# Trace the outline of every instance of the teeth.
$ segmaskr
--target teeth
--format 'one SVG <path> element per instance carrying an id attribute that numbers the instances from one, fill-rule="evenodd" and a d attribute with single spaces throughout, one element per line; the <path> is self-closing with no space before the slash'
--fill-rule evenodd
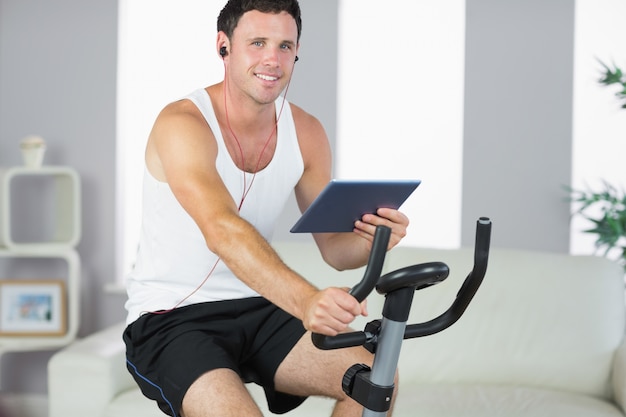
<path id="1" fill-rule="evenodd" d="M 279 78 L 278 77 L 274 77 L 261 74 L 256 74 L 257 77 L 267 81 L 275 81 Z"/>

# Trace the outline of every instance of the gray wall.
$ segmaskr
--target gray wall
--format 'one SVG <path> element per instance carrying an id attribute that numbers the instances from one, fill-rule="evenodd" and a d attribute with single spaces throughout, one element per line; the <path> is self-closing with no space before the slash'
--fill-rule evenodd
<path id="1" fill-rule="evenodd" d="M 337 48 L 338 26 L 338 2 L 334 0 L 300 0 L 303 24 L 299 57 L 287 95 L 288 100 L 297 104 L 317 117 L 324 126 L 333 149 L 336 141 L 337 119 L 337 75 L 336 71 L 338 55 Z M 282 222 L 276 229 L 274 233 L 274 240 L 299 240 L 308 239 L 306 235 L 294 235 L 289 233 L 290 227 L 297 221 L 300 213 L 295 201 L 293 195 L 281 216 Z"/>
<path id="2" fill-rule="evenodd" d="M 466 0 L 466 40 L 464 154 L 462 217 L 462 244 L 472 245 L 475 218 L 488 214 L 494 221 L 493 241 L 500 246 L 565 252 L 569 251 L 569 204 L 562 186 L 570 183 L 572 147 L 572 105 L 574 30 L 574 1 L 514 0 Z"/>
<path id="3" fill-rule="evenodd" d="M 82 238 L 78 248 L 83 263 L 82 334 L 121 318 L 120 303 L 103 294 L 102 286 L 113 277 L 114 267 L 115 100 L 116 96 L 117 0 L 0 0 L 0 166 L 12 166 L 22 164 L 17 142 L 24 136 L 34 133 L 41 135 L 49 142 L 45 162 L 51 165 L 68 165 L 74 167 L 82 177 Z M 49 353 L 6 354 L 0 363 L 2 388 L 8 391 L 26 391 L 45 392 L 46 384 L 44 371 Z M 59 276 L 60 272 L 51 269 L 48 276 Z M 14 225 L 15 229 L 29 225 Z"/>
<path id="4" fill-rule="evenodd" d="M 531 248 L 565 252 L 568 246 L 567 207 L 561 200 L 560 185 L 569 183 L 573 25 L 573 1 L 548 2 L 521 0 L 503 2 L 495 0 L 467 0 L 468 21 L 463 209 L 463 243 L 471 244 L 475 216 L 487 214 L 494 218 L 494 243 L 500 246 Z M 78 248 L 83 263 L 82 336 L 124 319 L 123 296 L 104 293 L 103 286 L 114 279 L 115 138 L 115 110 L 117 18 L 117 0 L 0 0 L 0 167 L 21 164 L 16 143 L 31 132 L 42 135 L 50 144 L 45 163 L 73 166 L 82 177 L 83 236 Z M 319 116 L 334 143 L 336 126 L 337 1 L 333 0 L 301 0 L 304 17 L 303 47 L 288 98 Z M 2 390 L 18 392 L 46 392 L 45 367 L 51 352 L 5 354 L 0 363 Z M 290 225 L 297 215 L 291 208 L 286 216 L 285 225 Z M 7 276 L 7 266 L 0 265 L 0 277 Z"/>

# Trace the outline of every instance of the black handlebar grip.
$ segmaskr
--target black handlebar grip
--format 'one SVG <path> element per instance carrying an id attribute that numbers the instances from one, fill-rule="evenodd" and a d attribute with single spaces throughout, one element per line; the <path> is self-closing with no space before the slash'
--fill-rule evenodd
<path id="1" fill-rule="evenodd" d="M 465 311 L 481 284 L 486 273 L 487 268 L 490 244 L 491 228 L 491 219 L 482 216 L 477 222 L 476 229 L 476 238 L 474 254 L 474 267 L 465 280 L 457 294 L 457 296 L 450 308 L 439 316 L 427 322 L 418 324 L 413 324 L 406 327 L 404 339 L 433 335 L 449 327 L 457 321 Z"/>
<path id="2" fill-rule="evenodd" d="M 349 293 L 356 298 L 359 303 L 366 299 L 375 287 L 381 274 L 388 245 L 391 234 L 391 230 L 388 226 L 379 225 L 376 229 L 366 269 L 363 277 L 360 282 L 351 289 Z M 317 348 L 325 350 L 362 345 L 365 341 L 365 334 L 362 332 L 353 332 L 334 336 L 327 336 L 316 333 L 312 333 L 312 339 L 313 343 Z"/>
<path id="3" fill-rule="evenodd" d="M 366 269 L 362 280 L 358 283 L 350 290 L 350 294 L 354 296 L 360 304 L 370 294 L 375 287 L 381 274 L 389 241 L 391 233 L 391 229 L 386 226 L 377 226 Z"/>
<path id="4" fill-rule="evenodd" d="M 318 349 L 327 350 L 343 348 L 357 346 L 361 346 L 365 344 L 367 340 L 365 332 L 361 331 L 354 332 L 339 334 L 335 336 L 327 336 L 317 333 L 312 333 L 312 339 L 313 343 Z"/>
<path id="5" fill-rule="evenodd" d="M 486 217 L 480 217 L 477 222 L 476 229 L 475 245 L 474 262 L 475 268 L 480 268 L 481 270 L 476 272 L 483 275 L 486 271 L 488 258 L 489 254 L 491 231 L 492 224 L 490 219 Z"/>

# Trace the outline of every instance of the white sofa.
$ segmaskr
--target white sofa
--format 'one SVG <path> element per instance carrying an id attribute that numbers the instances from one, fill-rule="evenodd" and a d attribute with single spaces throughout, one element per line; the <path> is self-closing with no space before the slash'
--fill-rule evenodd
<path id="1" fill-rule="evenodd" d="M 624 302 L 624 275 L 620 267 L 602 258 L 492 249 L 487 274 L 482 286 L 462 318 L 450 328 L 432 336 L 404 341 L 399 368 L 401 382 L 394 416 L 463 417 L 547 417 L 605 417 L 624 416 L 626 400 L 626 346 L 624 342 L 625 311 Z M 49 391 L 50 417 L 155 417 L 163 415 L 152 402 L 143 397 L 126 370 L 120 324 L 78 341 L 54 355 L 49 362 Z M 409 323 L 426 321 L 447 309 L 472 266 L 473 254 L 471 249 L 439 250 L 399 247 L 387 254 L 385 272 L 420 262 L 441 261 L 450 265 L 451 276 L 441 284 L 417 292 Z M 276 246 L 288 264 L 319 285 L 351 286 L 359 280 L 362 271 L 336 272 L 327 268 L 309 242 Z M 307 417 L 329 415 L 333 403 L 324 399 L 309 399 L 303 406 L 287 415 Z M 369 297 L 370 319 L 379 318 L 383 298 L 376 293 Z M 266 415 L 270 415 L 257 387 L 249 387 Z M 365 321 L 361 321 L 354 326 L 359 329 Z"/>

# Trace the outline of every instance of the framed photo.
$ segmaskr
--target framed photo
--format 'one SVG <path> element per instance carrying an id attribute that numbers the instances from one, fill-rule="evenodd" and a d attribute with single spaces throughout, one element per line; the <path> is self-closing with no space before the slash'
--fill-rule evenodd
<path id="1" fill-rule="evenodd" d="M 63 280 L 0 280 L 0 336 L 56 336 L 66 334 L 66 328 L 65 285 Z"/>

